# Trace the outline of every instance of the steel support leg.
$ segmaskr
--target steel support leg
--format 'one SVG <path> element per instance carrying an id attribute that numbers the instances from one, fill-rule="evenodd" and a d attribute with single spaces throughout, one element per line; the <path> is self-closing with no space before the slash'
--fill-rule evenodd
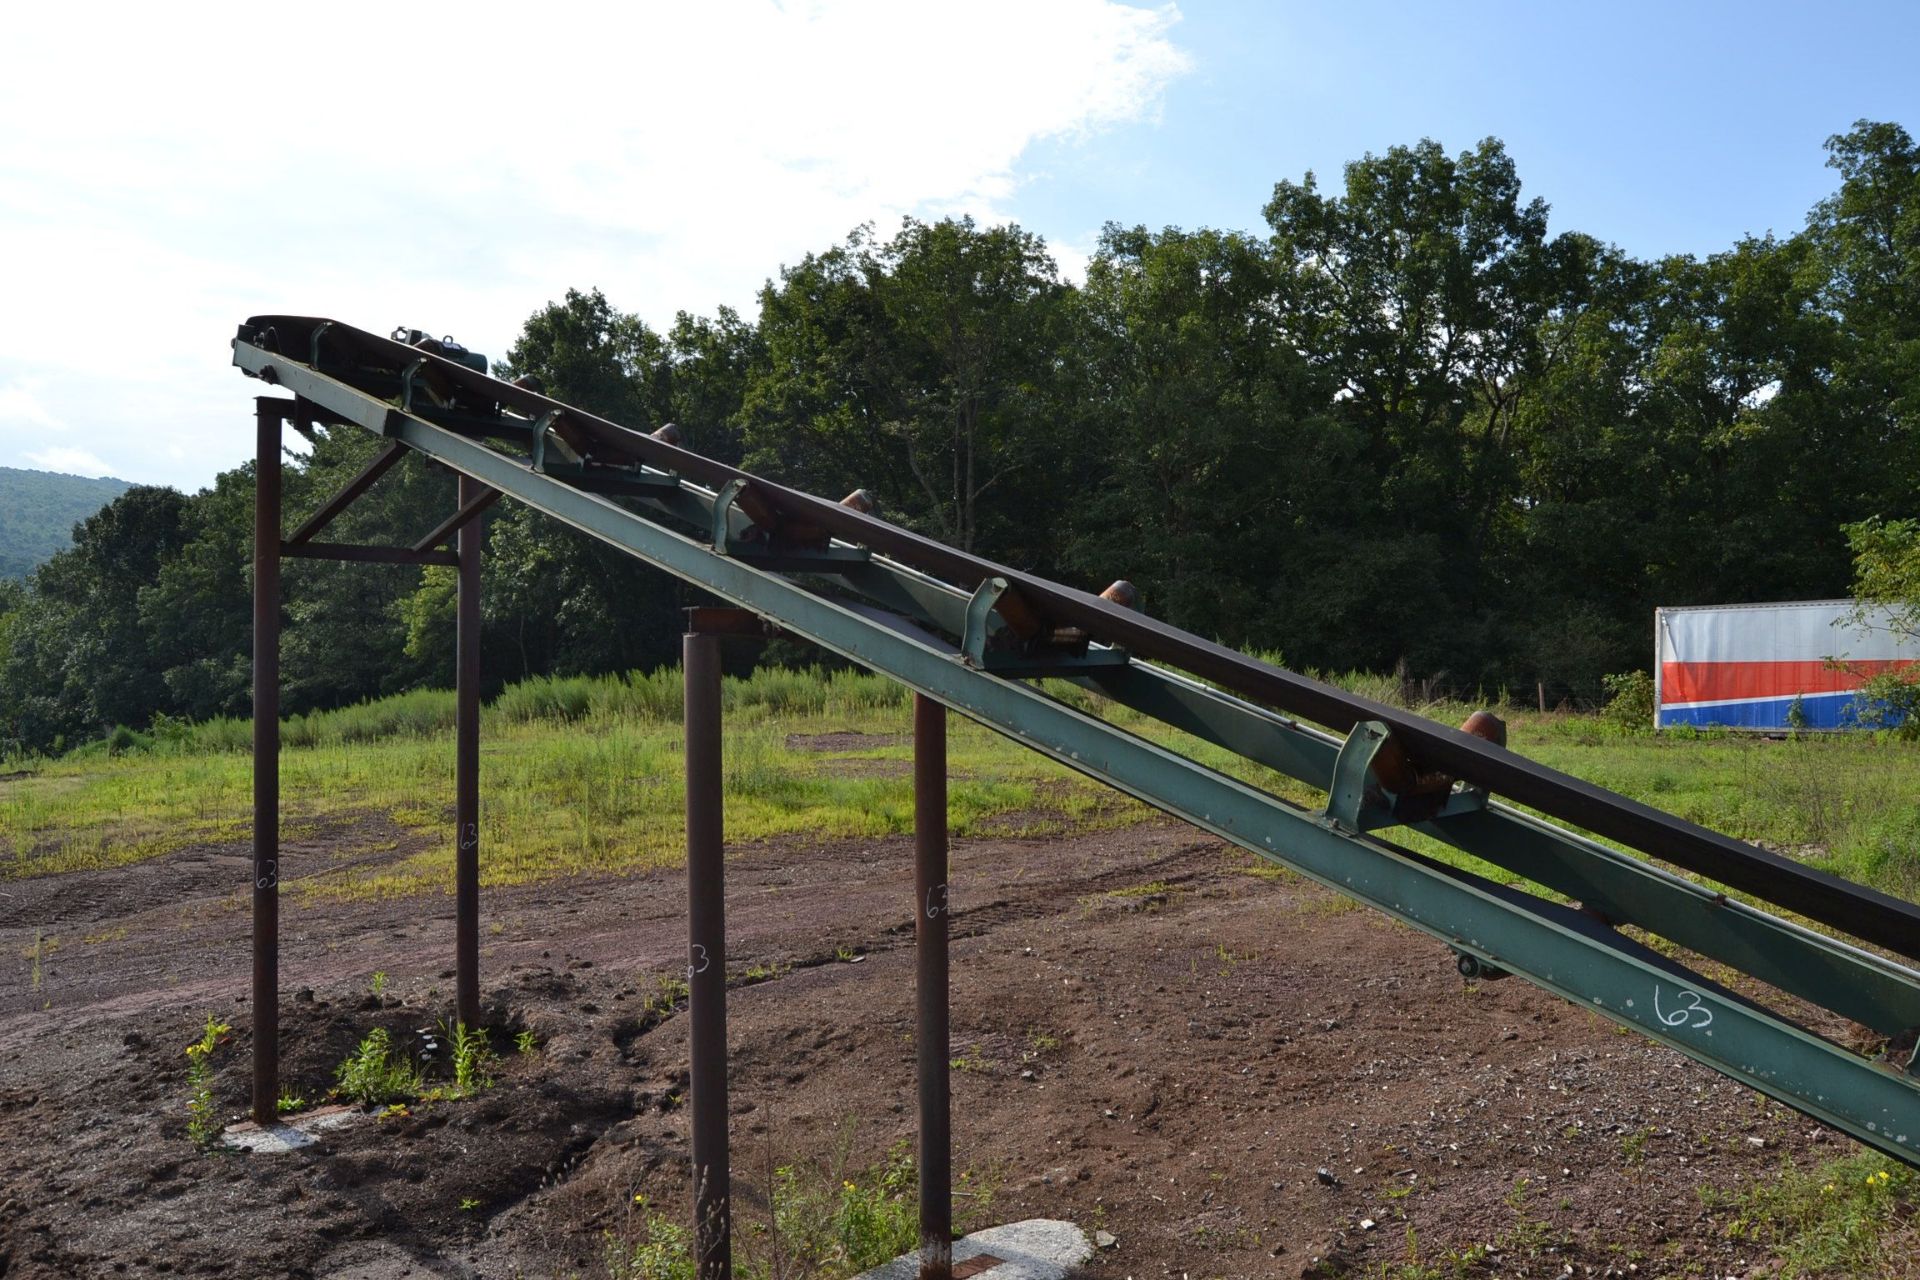
<path id="1" fill-rule="evenodd" d="M 950 1280 L 952 1270 L 951 1147 L 949 1068 L 949 913 L 946 707 L 917 693 L 914 697 L 914 787 L 916 915 L 916 1031 L 919 1125 L 920 1280 Z"/>
<path id="2" fill-rule="evenodd" d="M 730 1209 L 730 1170 L 727 1085 L 726 983 L 722 802 L 720 650 L 718 636 L 689 632 L 684 639 L 683 657 L 689 907 L 689 990 L 692 1153 L 695 1205 L 695 1250 L 699 1280 L 731 1280 Z"/>
<path id="3" fill-rule="evenodd" d="M 480 562 L 483 533 L 478 518 L 469 520 L 458 532 L 456 788 L 456 1000 L 458 1021 L 471 1029 L 480 1026 L 479 948 L 479 846 Z M 463 507 L 484 492 L 484 486 L 462 474 L 459 481 L 459 503 Z"/>
<path id="4" fill-rule="evenodd" d="M 278 1091 L 278 986 L 279 646 L 282 424 L 290 404 L 285 399 L 261 397 L 256 400 L 256 481 L 253 604 L 253 699 L 252 972 L 253 1070 L 251 1117 L 262 1126 L 275 1122 Z"/>

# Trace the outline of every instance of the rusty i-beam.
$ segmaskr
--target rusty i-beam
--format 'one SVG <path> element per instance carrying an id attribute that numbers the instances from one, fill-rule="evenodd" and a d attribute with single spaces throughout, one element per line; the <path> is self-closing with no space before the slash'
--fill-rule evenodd
<path id="1" fill-rule="evenodd" d="M 694 1192 L 695 1255 L 699 1280 L 731 1280 L 730 1175 L 727 1090 L 726 979 L 720 641 L 717 633 L 700 630 L 699 610 L 693 610 L 683 644 L 686 833 L 688 856 L 688 987 L 689 991 L 691 1151 Z"/>
<path id="2" fill-rule="evenodd" d="M 469 517 L 458 530 L 456 669 L 456 1005 L 459 1022 L 469 1029 L 481 1026 L 478 966 L 479 926 L 479 736 L 480 689 L 480 559 L 484 530 L 479 520 Z M 463 474 L 457 487 L 461 514 L 469 511 L 491 491 Z"/>
<path id="3" fill-rule="evenodd" d="M 304 399 L 257 397 L 253 607 L 253 712 L 252 953 L 251 1013 L 253 1022 L 251 1120 L 263 1126 L 276 1121 L 279 1091 L 278 1014 L 280 659 L 281 562 L 284 557 L 417 565 L 437 564 L 457 567 L 455 837 L 455 956 L 457 1021 L 471 1029 L 480 1026 L 478 946 L 479 861 L 480 562 L 483 531 L 477 517 L 498 499 L 499 492 L 461 473 L 458 510 L 412 547 L 364 546 L 316 542 L 312 538 L 377 482 L 407 450 L 394 444 L 380 454 L 288 536 L 283 537 L 282 437 L 286 422 L 311 422 L 318 408 Z M 457 538 L 457 552 L 441 549 L 448 538 Z"/>
<path id="4" fill-rule="evenodd" d="M 949 919 L 946 707 L 917 692 L 913 697 L 916 1001 L 916 1041 L 919 1137 L 918 1166 L 920 1230 L 920 1280 L 951 1280 L 952 1266 L 949 979 Z"/>
<path id="5" fill-rule="evenodd" d="M 262 1127 L 275 1121 L 278 1092 L 278 958 L 279 646 L 282 425 L 295 403 L 275 396 L 256 399 L 256 470 L 253 605 L 253 700 L 252 971 L 251 1007 L 253 1026 L 251 1119 Z"/>

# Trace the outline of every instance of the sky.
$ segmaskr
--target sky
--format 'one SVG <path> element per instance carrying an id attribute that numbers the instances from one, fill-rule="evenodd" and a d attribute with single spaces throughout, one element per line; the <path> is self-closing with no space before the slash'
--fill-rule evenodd
<path id="1" fill-rule="evenodd" d="M 337 0 L 329 5 L 16 5 L 0 45 L 0 464 L 198 489 L 250 451 L 252 384 L 230 367 L 229 339 L 245 316 L 271 311 L 330 316 L 364 328 L 422 327 L 498 357 L 530 314 L 571 287 L 594 288 L 655 324 L 729 304 L 751 315 L 758 288 L 782 266 L 839 241 L 856 225 L 967 213 L 987 222 L 1016 221 L 1046 238 L 1069 277 L 1083 268 L 1105 222 L 1258 230 L 1274 183 L 1310 172 L 1335 187 L 1347 161 L 1431 136 L 1456 153 L 1491 135 L 1505 142 L 1527 190 L 1552 205 L 1552 230 L 1581 229 L 1642 256 L 1719 251 L 1746 234 L 1791 234 L 1834 185 L 1821 144 L 1862 117 L 1920 127 L 1920 6 L 1904 3 L 1252 3 L 1121 4 L 1111 0 L 714 0 L 674 3 L 406 6 Z"/>

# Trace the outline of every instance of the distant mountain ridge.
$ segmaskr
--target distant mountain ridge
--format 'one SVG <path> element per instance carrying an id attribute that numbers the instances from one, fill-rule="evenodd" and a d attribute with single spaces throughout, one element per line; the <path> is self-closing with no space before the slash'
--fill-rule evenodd
<path id="1" fill-rule="evenodd" d="M 0 578 L 23 578 L 56 552 L 71 545 L 72 527 L 133 486 L 129 482 L 112 478 L 89 478 L 59 473 L 0 467 Z"/>

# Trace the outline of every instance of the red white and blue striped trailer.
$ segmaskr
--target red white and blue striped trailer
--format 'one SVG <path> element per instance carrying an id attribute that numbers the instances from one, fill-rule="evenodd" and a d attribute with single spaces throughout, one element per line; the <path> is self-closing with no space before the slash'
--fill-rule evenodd
<path id="1" fill-rule="evenodd" d="M 1920 662 L 1920 640 L 1895 630 L 1886 614 L 1856 622 L 1852 600 L 1662 608 L 1656 610 L 1656 726 L 1661 728 L 1682 725 L 1783 731 L 1794 728 L 1839 729 L 1858 727 L 1858 689 L 1869 677 Z M 1791 724 L 1788 716 L 1797 699 L 1801 709 L 1801 724 Z"/>

